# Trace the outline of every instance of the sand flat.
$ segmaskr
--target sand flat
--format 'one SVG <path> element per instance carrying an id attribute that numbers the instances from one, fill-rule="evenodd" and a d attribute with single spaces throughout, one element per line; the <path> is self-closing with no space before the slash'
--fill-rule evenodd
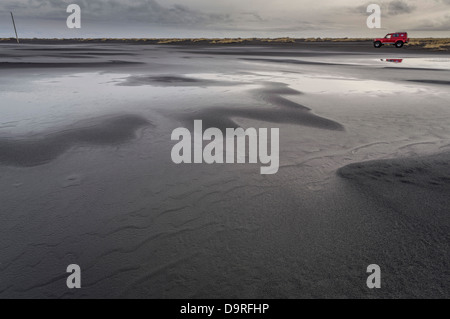
<path id="1" fill-rule="evenodd" d="M 374 49 L 359 44 L 282 46 L 178 46 L 121 44 L 21 45 L 0 44 L 0 297 L 54 298 L 69 297 L 205 298 L 295 298 L 314 297 L 337 298 L 431 298 L 448 297 L 450 292 L 449 205 L 450 90 L 448 86 L 450 71 L 445 55 L 419 50 Z M 260 176 L 259 165 L 174 165 L 171 160 L 171 132 L 178 127 L 190 127 L 195 119 L 203 119 L 205 127 L 280 128 L 280 171 L 274 176 Z M 83 289 L 70 293 L 65 286 L 65 268 L 75 262 L 83 270 Z M 383 267 L 383 290 L 366 290 L 366 266 L 375 263 Z M 403 59 L 402 63 L 388 63 L 385 59 Z"/>

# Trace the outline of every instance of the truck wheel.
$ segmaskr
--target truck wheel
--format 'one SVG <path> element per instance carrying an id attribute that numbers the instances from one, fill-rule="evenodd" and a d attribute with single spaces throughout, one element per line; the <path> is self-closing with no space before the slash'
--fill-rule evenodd
<path id="1" fill-rule="evenodd" d="M 377 42 L 374 42 L 374 47 L 376 48 L 380 48 L 382 45 L 383 44 L 379 41 L 375 41 Z"/>
<path id="2" fill-rule="evenodd" d="M 397 41 L 399 42 L 395 42 L 397 43 L 395 44 L 397 48 L 402 48 L 404 44 L 402 41 Z"/>

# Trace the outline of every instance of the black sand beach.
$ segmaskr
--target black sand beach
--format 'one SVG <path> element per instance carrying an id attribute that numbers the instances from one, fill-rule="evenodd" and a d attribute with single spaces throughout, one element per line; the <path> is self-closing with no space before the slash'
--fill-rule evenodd
<path id="1" fill-rule="evenodd" d="M 250 45 L 110 43 L 24 43 L 20 45 L 0 42 L 0 297 L 5 298 L 356 298 L 447 298 L 450 294 L 450 87 L 450 57 L 447 52 L 414 47 L 374 49 L 370 42 L 254 43 Z M 203 120 L 204 127 L 229 128 L 280 128 L 280 171 L 274 175 L 260 175 L 258 164 L 176 165 L 171 161 L 171 132 L 178 127 L 192 128 L 194 120 Z M 77 263 L 83 270 L 83 290 L 69 291 L 66 286 L 66 266 Z M 383 280 L 382 290 L 368 290 L 366 269 L 369 264 L 381 265 Z M 399 64 L 386 59 L 404 59 Z"/>

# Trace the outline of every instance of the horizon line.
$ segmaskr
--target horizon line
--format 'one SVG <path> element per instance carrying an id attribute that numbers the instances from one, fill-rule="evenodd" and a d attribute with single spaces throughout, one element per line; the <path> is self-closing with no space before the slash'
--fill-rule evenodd
<path id="1" fill-rule="evenodd" d="M 322 40 L 333 39 L 358 40 L 373 39 L 373 37 L 298 37 L 281 36 L 279 37 L 83 37 L 61 38 L 54 38 L 32 37 L 34 38 L 26 37 L 21 37 L 22 40 L 244 40 L 276 40 L 280 39 L 301 40 L 311 40 L 309 39 Z M 418 37 L 412 39 L 450 39 L 450 37 Z M 0 41 L 5 40 L 16 39 L 13 37 L 0 37 Z"/>

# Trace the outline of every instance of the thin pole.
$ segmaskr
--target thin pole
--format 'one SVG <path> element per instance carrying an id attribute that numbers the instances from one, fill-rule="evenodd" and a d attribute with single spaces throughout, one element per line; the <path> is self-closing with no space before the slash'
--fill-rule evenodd
<path id="1" fill-rule="evenodd" d="M 11 16 L 13 23 L 16 36 L 17 43 L 19 44 L 20 42 L 19 43 L 19 38 L 17 32 L 16 26 L 13 14 L 14 13 L 10 12 L 11 14 Z"/>

